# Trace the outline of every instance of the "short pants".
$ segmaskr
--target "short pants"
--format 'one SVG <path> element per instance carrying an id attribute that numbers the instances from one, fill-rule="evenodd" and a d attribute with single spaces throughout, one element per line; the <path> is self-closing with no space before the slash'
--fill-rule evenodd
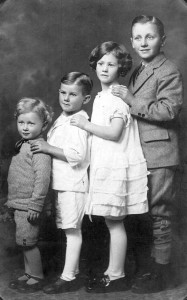
<path id="1" fill-rule="evenodd" d="M 16 225 L 16 242 L 18 245 L 25 246 L 33 246 L 38 242 L 39 230 L 39 224 L 33 225 L 28 222 L 27 217 L 27 211 L 15 210 L 14 214 L 14 218 Z"/>
<path id="2" fill-rule="evenodd" d="M 55 208 L 56 206 L 56 222 L 57 228 L 66 229 L 75 228 L 80 229 L 82 224 L 82 220 L 84 216 L 85 210 L 86 197 L 86 193 L 76 192 L 66 192 L 56 191 Z"/>

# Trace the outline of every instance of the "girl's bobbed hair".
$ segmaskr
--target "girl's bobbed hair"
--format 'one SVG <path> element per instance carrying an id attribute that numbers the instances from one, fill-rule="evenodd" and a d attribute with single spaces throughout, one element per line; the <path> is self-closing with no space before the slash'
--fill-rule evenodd
<path id="1" fill-rule="evenodd" d="M 89 57 L 89 63 L 90 67 L 94 70 L 96 70 L 97 63 L 105 54 L 112 53 L 118 60 L 119 68 L 118 72 L 118 76 L 122 76 L 123 77 L 131 70 L 132 66 L 132 58 L 130 54 L 128 52 L 124 45 L 121 45 L 117 43 L 112 41 L 107 41 L 109 42 L 105 42 L 99 45 L 93 49 Z"/>
<path id="2" fill-rule="evenodd" d="M 79 72 L 71 72 L 63 76 L 63 78 L 61 80 L 61 84 L 64 84 L 69 85 L 74 84 L 78 85 L 82 87 L 82 91 L 84 95 L 90 95 L 93 85 L 93 83 L 91 79 L 87 74 Z"/>
<path id="3" fill-rule="evenodd" d="M 44 101 L 38 98 L 22 98 L 17 104 L 16 109 L 14 115 L 16 119 L 17 119 L 19 115 L 26 113 L 33 112 L 37 113 L 45 125 L 47 125 L 52 122 L 53 112 L 52 108 L 48 105 L 44 103 Z"/>

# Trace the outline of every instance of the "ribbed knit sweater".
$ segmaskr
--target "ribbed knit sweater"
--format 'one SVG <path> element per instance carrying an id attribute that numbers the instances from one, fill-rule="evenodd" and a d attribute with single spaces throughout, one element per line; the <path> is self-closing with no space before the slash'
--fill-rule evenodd
<path id="1" fill-rule="evenodd" d="M 39 212 L 43 210 L 44 203 L 46 195 L 47 194 L 50 181 L 51 165 L 51 156 L 41 153 L 35 154 L 31 153 L 29 141 L 24 143 L 23 144 L 19 153 L 13 156 L 10 166 L 8 176 L 8 200 L 6 203 L 7 206 L 17 209 L 26 211 L 29 209 Z M 43 140 L 42 138 L 37 140 Z"/>

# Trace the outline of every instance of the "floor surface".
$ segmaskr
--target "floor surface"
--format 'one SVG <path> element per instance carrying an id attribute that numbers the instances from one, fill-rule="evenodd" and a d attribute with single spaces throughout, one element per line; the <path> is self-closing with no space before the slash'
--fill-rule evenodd
<path id="1" fill-rule="evenodd" d="M 168 300 L 184 300 L 187 295 L 187 265 L 185 260 L 178 266 L 177 271 L 178 275 L 180 278 L 180 284 L 176 288 L 158 293 L 152 294 L 145 294 L 141 295 L 133 294 L 129 289 L 129 291 L 106 294 L 89 294 L 85 291 L 83 286 L 78 292 L 60 294 L 56 295 L 49 295 L 45 294 L 41 291 L 30 294 L 21 294 L 14 290 L 12 290 L 8 287 L 9 281 L 14 279 L 21 275 L 23 271 L 22 255 L 19 249 L 15 246 L 14 237 L 14 231 L 11 224 L 8 225 L 0 223 L 0 244 L 1 242 L 0 251 L 0 300 L 37 300 L 55 300 L 95 300 L 95 299 L 99 300 L 103 299 L 114 300 L 132 300 L 130 299 L 139 300 L 159 299 Z M 86 278 L 85 269 L 85 259 L 83 254 L 81 260 L 81 274 L 83 278 Z M 53 276 L 52 267 L 50 271 L 48 268 L 48 277 Z M 53 274 L 57 273 L 57 269 Z"/>

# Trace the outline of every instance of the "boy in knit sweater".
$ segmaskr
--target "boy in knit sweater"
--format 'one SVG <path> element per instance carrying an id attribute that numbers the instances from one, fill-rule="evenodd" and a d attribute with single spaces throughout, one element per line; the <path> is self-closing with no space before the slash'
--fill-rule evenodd
<path id="1" fill-rule="evenodd" d="M 18 131 L 22 139 L 16 143 L 16 153 L 13 157 L 10 165 L 8 177 L 8 200 L 6 203 L 7 206 L 14 210 L 14 217 L 16 225 L 16 241 L 18 245 L 22 246 L 23 250 L 25 269 L 25 274 L 17 279 L 10 282 L 9 287 L 15 289 L 17 289 L 21 292 L 31 292 L 41 289 L 41 280 L 44 278 L 40 253 L 37 244 L 39 232 L 39 216 L 43 209 L 46 195 L 49 187 L 51 167 L 51 159 L 49 155 L 41 153 L 34 156 L 30 149 L 30 141 L 43 141 L 42 134 L 52 120 L 52 111 L 42 100 L 36 99 L 24 98 L 18 102 L 15 114 L 17 121 L 17 125 Z"/>

